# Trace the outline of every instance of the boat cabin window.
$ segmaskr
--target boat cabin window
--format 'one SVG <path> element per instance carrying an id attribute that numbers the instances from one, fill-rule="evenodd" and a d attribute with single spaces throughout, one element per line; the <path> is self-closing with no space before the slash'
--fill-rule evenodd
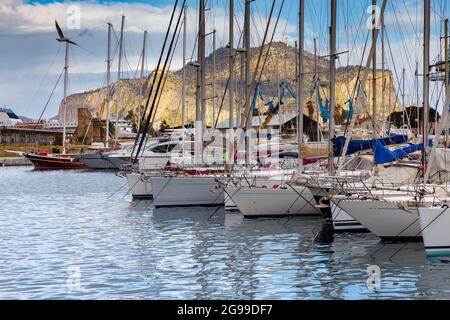
<path id="1" fill-rule="evenodd" d="M 151 147 L 151 151 L 155 153 L 166 153 L 167 151 L 167 149 L 168 145 L 158 145 L 160 146 L 156 146 L 152 148 Z"/>
<path id="2" fill-rule="evenodd" d="M 169 144 L 167 147 L 167 152 L 171 152 L 178 144 Z"/>
<path id="3" fill-rule="evenodd" d="M 169 144 L 159 145 L 152 148 L 151 149 L 152 152 L 157 153 L 167 153 L 172 151 L 177 145 L 176 143 L 172 143 L 174 144 Z"/>

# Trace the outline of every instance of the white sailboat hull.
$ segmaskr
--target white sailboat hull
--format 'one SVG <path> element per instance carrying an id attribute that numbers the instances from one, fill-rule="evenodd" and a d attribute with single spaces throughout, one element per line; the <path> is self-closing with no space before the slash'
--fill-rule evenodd
<path id="1" fill-rule="evenodd" d="M 235 188 L 239 186 L 249 186 L 249 183 L 252 183 L 252 186 L 263 187 L 268 185 L 272 186 L 275 184 L 279 185 L 284 184 L 285 181 L 289 181 L 294 171 L 288 170 L 272 170 L 270 171 L 253 171 L 250 175 L 239 177 L 241 178 L 238 184 L 234 184 L 233 187 Z M 230 196 L 225 192 L 225 211 L 239 211 L 239 209 Z"/>
<path id="2" fill-rule="evenodd" d="M 231 198 L 227 193 L 224 194 L 225 198 L 225 210 L 228 211 L 239 211 L 239 209 L 232 199 Z"/>
<path id="3" fill-rule="evenodd" d="M 112 163 L 117 169 L 122 170 L 124 165 L 126 165 L 130 163 L 130 161 L 129 157 L 121 156 L 122 157 L 116 156 L 108 156 L 108 161 Z"/>
<path id="4" fill-rule="evenodd" d="M 132 194 L 133 198 L 139 199 L 143 199 L 147 198 L 148 199 L 153 197 L 152 190 L 152 186 L 150 182 L 150 181 L 141 175 L 142 174 L 132 172 L 134 173 L 129 173 L 125 175 L 127 179 L 130 192 Z"/>
<path id="5" fill-rule="evenodd" d="M 116 166 L 108 160 L 108 156 L 100 153 L 96 153 L 94 154 L 83 154 L 75 156 L 75 158 L 85 164 L 89 169 L 98 170 L 112 170 L 116 169 Z"/>
<path id="6" fill-rule="evenodd" d="M 272 188 L 250 187 L 226 187 L 225 190 L 228 195 L 236 205 L 242 214 L 246 217 L 259 217 L 268 216 L 272 217 L 306 215 L 319 215 L 320 211 L 315 206 L 315 201 L 310 191 L 304 187 L 295 187 L 295 192 L 291 187 L 274 189 Z"/>
<path id="7" fill-rule="evenodd" d="M 335 232 L 367 232 L 368 230 L 346 212 L 341 207 L 337 206 L 335 202 L 330 201 L 330 208 L 332 221 Z M 328 189 L 323 189 L 319 187 L 308 187 L 317 200 L 321 197 L 328 196 L 334 193 Z M 325 216 L 329 216 L 329 214 Z"/>
<path id="8" fill-rule="evenodd" d="M 366 200 L 339 200 L 338 205 L 341 208 L 348 214 L 373 233 L 383 240 L 392 240 L 396 241 L 415 238 L 420 238 L 421 232 L 417 208 L 402 209 L 402 202 L 394 201 Z"/>
<path id="9" fill-rule="evenodd" d="M 439 207 L 425 207 L 419 209 L 420 224 L 425 248 L 427 255 L 432 256 L 446 256 L 450 255 L 450 209 Z"/>
<path id="10" fill-rule="evenodd" d="M 333 224 L 335 232 L 363 232 L 368 231 L 367 229 L 351 216 L 343 209 L 335 204 L 332 200 L 330 204 L 331 206 L 331 211 Z"/>
<path id="11" fill-rule="evenodd" d="M 217 188 L 217 184 L 215 177 L 189 176 L 181 176 L 179 177 L 151 177 L 151 182 L 155 207 L 188 206 L 219 206 L 224 205 L 225 198 L 223 189 Z"/>

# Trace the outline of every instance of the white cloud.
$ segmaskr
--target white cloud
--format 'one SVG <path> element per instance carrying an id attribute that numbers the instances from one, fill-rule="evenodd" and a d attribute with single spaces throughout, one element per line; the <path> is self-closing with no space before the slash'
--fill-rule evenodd
<path id="1" fill-rule="evenodd" d="M 70 88 L 71 93 L 101 86 L 104 79 L 106 52 L 106 22 L 112 22 L 117 33 L 120 27 L 121 13 L 126 16 L 125 32 L 126 68 L 131 73 L 137 67 L 142 43 L 142 30 L 149 30 L 148 69 L 154 68 L 161 49 L 163 39 L 172 9 L 172 3 L 162 7 L 158 7 L 143 3 L 122 3 L 102 4 L 93 0 L 72 2 L 40 4 L 28 4 L 21 0 L 0 0 L 0 57 L 0 82 L 2 90 L 0 105 L 9 104 L 19 112 L 36 116 L 45 102 L 62 68 L 63 62 L 63 48 L 55 39 L 54 20 L 58 20 L 65 33 L 80 44 L 80 48 L 74 48 L 70 60 L 72 77 Z M 389 33 L 395 63 L 399 69 L 409 65 L 405 49 L 414 60 L 417 44 L 417 38 L 422 39 L 422 29 L 421 6 L 416 9 L 416 1 L 408 0 L 405 7 L 397 4 L 397 18 L 390 8 L 386 15 L 386 23 Z M 217 47 L 224 46 L 228 43 L 228 17 L 226 9 L 218 7 L 207 11 L 207 32 L 217 29 Z M 274 40 L 280 40 L 287 36 L 291 45 L 297 37 L 296 13 L 295 7 L 289 12 L 286 4 Z M 306 49 L 312 51 L 312 37 L 318 37 L 320 54 L 327 54 L 328 46 L 326 17 L 322 17 L 324 26 L 306 24 Z M 355 48 L 347 46 L 346 35 L 341 33 L 338 45 L 338 50 L 352 50 L 351 55 L 343 55 L 341 59 L 342 65 L 359 63 L 361 59 L 366 32 L 363 31 L 356 40 Z M 187 49 L 189 55 L 193 52 L 198 22 L 195 7 L 189 8 Z M 253 20 L 255 24 L 252 34 L 252 45 L 259 45 L 258 33 L 262 38 L 267 17 L 267 12 L 259 13 L 257 9 Z M 68 30 L 67 25 L 67 8 L 72 5 L 79 5 L 81 14 L 81 30 Z M 179 69 L 182 65 L 181 40 L 174 57 L 172 69 Z M 57 89 L 55 97 L 49 108 L 51 117 L 55 114 L 61 97 L 61 90 Z M 437 55 L 437 40 L 433 38 L 432 57 Z M 237 19 L 241 28 L 243 19 L 241 10 L 237 10 Z M 357 26 L 348 34 L 352 46 Z M 211 37 L 207 37 L 207 55 L 212 48 Z M 404 31 L 404 40 L 399 39 L 399 25 Z M 235 47 L 239 38 L 238 26 L 236 24 Z M 417 24 L 419 29 L 417 37 L 411 27 Z M 410 87 L 413 83 L 412 75 L 408 72 Z M 386 52 L 387 61 L 391 61 L 389 52 Z M 416 21 L 416 10 L 418 11 L 420 21 Z M 277 10 L 275 10 L 272 26 L 276 18 Z M 417 54 L 421 66 L 421 52 Z M 215 18 L 213 26 L 212 12 Z M 28 110 L 31 104 L 33 111 Z M 111 79 L 116 79 L 115 73 Z"/>
<path id="2" fill-rule="evenodd" d="M 0 14 L 2 18 L 0 21 L 0 32 L 4 33 L 15 34 L 46 32 L 54 32 L 54 20 L 59 20 L 63 29 L 67 29 L 68 25 L 72 18 L 68 13 L 68 7 L 79 6 L 81 29 L 89 29 L 101 27 L 105 24 L 110 21 L 119 26 L 120 24 L 120 16 L 123 12 L 127 17 L 126 32 L 140 32 L 147 28 L 153 32 L 164 32 L 171 12 L 171 6 L 165 6 L 161 8 L 146 4 L 115 3 L 108 5 L 101 4 L 94 1 L 72 2 L 40 4 L 38 3 L 28 4 L 21 0 L 3 0 L 0 4 Z"/>
<path id="3" fill-rule="evenodd" d="M 107 39 L 106 34 L 106 22 L 113 22 L 115 33 L 119 33 L 121 16 L 125 14 L 125 50 L 126 54 L 125 65 L 126 77 L 131 77 L 136 69 L 141 51 L 143 30 L 149 30 L 149 41 L 147 63 L 148 69 L 153 69 L 159 56 L 163 40 L 172 10 L 172 3 L 159 7 L 144 3 L 119 3 L 103 4 L 93 0 L 85 1 L 58 2 L 43 4 L 36 3 L 30 4 L 22 0 L 0 0 L 0 39 L 3 43 L 0 47 L 0 71 L 0 83 L 3 89 L 0 104 L 8 104 L 20 113 L 36 117 L 45 103 L 62 68 L 64 47 L 55 40 L 56 36 L 54 20 L 58 21 L 66 36 L 79 43 L 81 47 L 73 47 L 69 58 L 70 74 L 69 92 L 72 93 L 96 88 L 102 85 L 104 80 Z M 206 13 L 206 32 L 216 29 L 217 47 L 224 46 L 228 43 L 228 15 L 224 8 L 216 7 Z M 190 7 L 187 27 L 188 39 L 187 43 L 188 57 L 193 53 L 198 21 L 195 7 Z M 70 30 L 67 25 L 67 9 L 74 5 L 79 5 L 81 30 Z M 284 36 L 290 36 L 296 32 L 296 25 L 281 19 L 274 40 L 279 40 Z M 253 30 L 252 45 L 259 45 L 256 29 L 262 37 L 264 23 L 268 20 L 266 16 L 258 13 Z M 48 115 L 53 116 L 57 111 L 62 92 L 58 87 L 49 107 Z M 173 59 L 172 69 L 179 69 L 182 65 L 181 39 Z M 209 36 L 206 43 L 207 55 L 211 52 L 213 39 Z M 117 52 L 112 71 L 112 79 L 116 80 Z M 237 18 L 242 28 L 242 12 L 237 11 Z M 236 24 L 235 46 L 240 35 Z M 112 46 L 117 46 L 116 38 Z M 286 34 L 282 33 L 286 26 Z M 192 57 L 196 60 L 196 52 Z"/>

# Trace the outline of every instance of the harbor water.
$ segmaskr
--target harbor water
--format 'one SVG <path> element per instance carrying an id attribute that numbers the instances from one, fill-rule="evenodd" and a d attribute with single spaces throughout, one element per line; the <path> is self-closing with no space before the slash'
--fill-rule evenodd
<path id="1" fill-rule="evenodd" d="M 154 209 L 151 201 L 133 201 L 127 191 L 126 181 L 109 172 L 34 171 L 29 167 L 0 167 L 0 299 L 434 299 L 439 298 L 450 299 L 450 260 L 427 259 L 421 242 L 402 244 L 382 244 L 373 234 L 347 234 L 323 235 L 323 220 L 316 218 L 244 219 L 237 213 L 227 213 L 221 208 L 178 208 Z M 368 270 L 377 270 L 376 281 L 371 282 Z"/>

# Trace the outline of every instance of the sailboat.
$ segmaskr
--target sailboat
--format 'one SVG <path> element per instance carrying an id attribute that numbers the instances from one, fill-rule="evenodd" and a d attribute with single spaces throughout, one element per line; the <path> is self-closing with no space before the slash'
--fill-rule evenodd
<path id="1" fill-rule="evenodd" d="M 69 56 L 69 45 L 77 45 L 76 43 L 65 37 L 56 20 L 55 25 L 58 35 L 57 41 L 65 44 L 65 56 L 64 79 L 63 119 L 63 154 L 52 154 L 44 152 L 27 152 L 22 155 L 32 162 L 35 168 L 39 170 L 60 169 L 87 169 L 86 165 L 73 157 L 72 155 L 66 154 L 66 121 L 67 111 L 66 104 L 68 80 Z"/>
<path id="2" fill-rule="evenodd" d="M 107 73 L 106 78 L 107 94 L 104 102 L 106 105 L 106 127 L 104 148 L 98 148 L 95 153 L 79 154 L 76 158 L 85 164 L 89 169 L 98 170 L 118 170 L 117 164 L 110 160 L 109 155 L 114 155 L 116 151 L 121 152 L 115 148 L 110 148 L 109 145 L 110 102 L 113 95 L 110 82 L 111 74 L 110 75 L 112 61 L 111 54 L 112 23 L 108 23 L 108 31 L 107 64 Z M 123 51 L 123 42 L 124 30 L 125 16 L 122 14 L 119 44 L 118 73 L 117 88 L 118 92 L 120 89 L 121 74 Z M 118 123 L 119 123 L 117 115 L 116 121 L 115 134 L 116 132 L 114 145 L 116 147 L 119 128 Z M 144 44 L 143 55 L 145 55 L 146 36 L 147 32 L 144 32 Z M 144 64 L 142 62 L 141 76 L 142 78 Z M 120 91 L 117 94 L 118 100 L 120 97 Z M 119 107 L 119 103 L 117 103 L 117 111 Z M 142 57 L 142 61 L 144 61 L 144 57 Z"/>
<path id="3" fill-rule="evenodd" d="M 154 176 L 150 177 L 152 188 L 154 203 L 155 207 L 172 206 L 223 206 L 225 199 L 223 190 L 217 188 L 217 174 L 222 174 L 226 171 L 222 168 L 209 168 L 203 164 L 203 149 L 204 147 L 203 134 L 206 128 L 205 122 L 206 108 L 206 94 L 205 39 L 206 35 L 205 30 L 205 0 L 199 0 L 199 6 L 198 58 L 197 75 L 196 106 L 196 131 L 194 135 L 195 140 L 194 147 L 195 145 L 194 157 L 195 167 L 191 169 L 187 169 L 182 167 L 178 168 L 174 171 L 165 171 L 159 176 Z M 186 10 L 183 10 L 185 19 L 186 23 Z M 184 109 L 184 97 L 183 99 L 183 111 Z M 185 93 L 183 89 L 183 98 Z"/>
<path id="4" fill-rule="evenodd" d="M 240 188 L 231 187 L 227 186 L 225 189 L 230 198 L 234 201 L 244 216 L 279 216 L 302 215 L 321 215 L 322 213 L 318 205 L 315 192 L 312 192 L 306 185 L 293 184 L 290 177 L 284 182 L 282 182 L 275 188 L 271 186 L 278 183 L 268 179 L 265 185 L 259 186 L 252 186 Z M 303 141 L 303 84 L 303 64 L 304 30 L 304 1 L 300 1 L 299 22 L 300 22 L 299 43 L 300 47 L 299 54 L 299 61 L 297 73 L 297 107 L 299 115 L 297 119 L 298 166 L 298 172 L 304 173 L 304 163 L 305 155 L 312 156 L 323 156 L 322 152 L 316 153 L 317 149 L 330 151 L 329 144 L 327 148 L 308 148 Z M 334 113 L 332 110 L 330 120 L 331 132 L 334 132 Z M 335 66 L 334 57 L 330 61 L 330 71 L 335 75 Z M 312 170 L 307 175 L 316 175 L 322 172 L 322 170 Z M 330 88 L 334 88 L 333 82 L 335 77 L 331 77 L 331 81 Z M 332 8 L 335 8 L 336 3 L 332 1 Z M 336 54 L 331 47 L 332 55 Z M 333 93 L 330 98 L 333 100 Z"/>
<path id="5" fill-rule="evenodd" d="M 429 256 L 446 256 L 450 255 L 450 212 L 449 208 L 450 200 L 450 193 L 439 202 L 426 206 L 420 206 L 419 213 L 420 225 L 426 253 Z M 448 160 L 450 156 L 450 151 L 446 145 L 445 148 L 438 148 L 439 136 L 441 132 L 448 132 L 449 128 L 448 124 L 450 101 L 450 85 L 449 80 L 450 62 L 449 39 L 449 20 L 445 20 L 445 49 L 444 53 L 445 61 L 445 71 L 444 84 L 447 95 L 444 103 L 443 114 L 439 128 L 437 132 L 431 153 L 429 162 L 427 166 L 428 169 L 425 178 L 425 183 L 434 172 L 444 171 L 448 175 L 450 164 Z M 429 6 L 425 9 L 429 10 Z"/>
<path id="6" fill-rule="evenodd" d="M 353 217 L 382 239 L 395 240 L 410 240 L 423 238 L 429 253 L 440 253 L 441 248 L 445 248 L 446 236 L 448 225 L 445 219 L 446 203 L 450 200 L 449 195 L 448 185 L 440 180 L 433 184 L 429 178 L 437 169 L 447 171 L 445 158 L 448 153 L 446 149 L 433 148 L 428 165 L 426 161 L 428 142 L 428 131 L 429 123 L 428 119 L 429 95 L 429 64 L 430 42 L 430 0 L 425 0 L 424 10 L 424 28 L 425 32 L 424 43 L 424 104 L 422 156 L 422 166 L 424 174 L 422 182 L 408 185 L 398 186 L 393 190 L 386 189 L 386 194 L 381 195 L 373 194 L 365 198 L 360 197 L 344 199 L 337 197 L 335 199 L 339 207 L 343 208 Z M 450 101 L 450 96 L 447 92 L 442 120 L 435 139 L 434 146 L 436 146 L 440 135 L 443 130 L 448 130 L 447 120 Z M 399 153 L 384 153 L 386 157 L 394 156 Z M 411 146 L 399 151 L 401 153 L 410 148 L 415 149 Z"/>
<path id="7" fill-rule="evenodd" d="M 450 199 L 446 199 L 443 203 L 433 205 L 419 208 L 420 229 L 423 239 L 425 249 L 427 256 L 446 256 L 450 255 L 450 234 L 449 230 L 450 224 L 450 215 L 449 204 L 448 202 Z"/>
<path id="8" fill-rule="evenodd" d="M 276 177 L 271 177 L 263 181 L 257 186 L 224 187 L 224 189 L 230 199 L 237 207 L 244 217 L 267 217 L 321 215 L 320 210 L 316 207 L 316 203 L 313 194 L 305 187 L 293 187 L 287 184 L 288 181 L 277 180 Z M 275 197 L 278 200 L 274 201 Z"/>

